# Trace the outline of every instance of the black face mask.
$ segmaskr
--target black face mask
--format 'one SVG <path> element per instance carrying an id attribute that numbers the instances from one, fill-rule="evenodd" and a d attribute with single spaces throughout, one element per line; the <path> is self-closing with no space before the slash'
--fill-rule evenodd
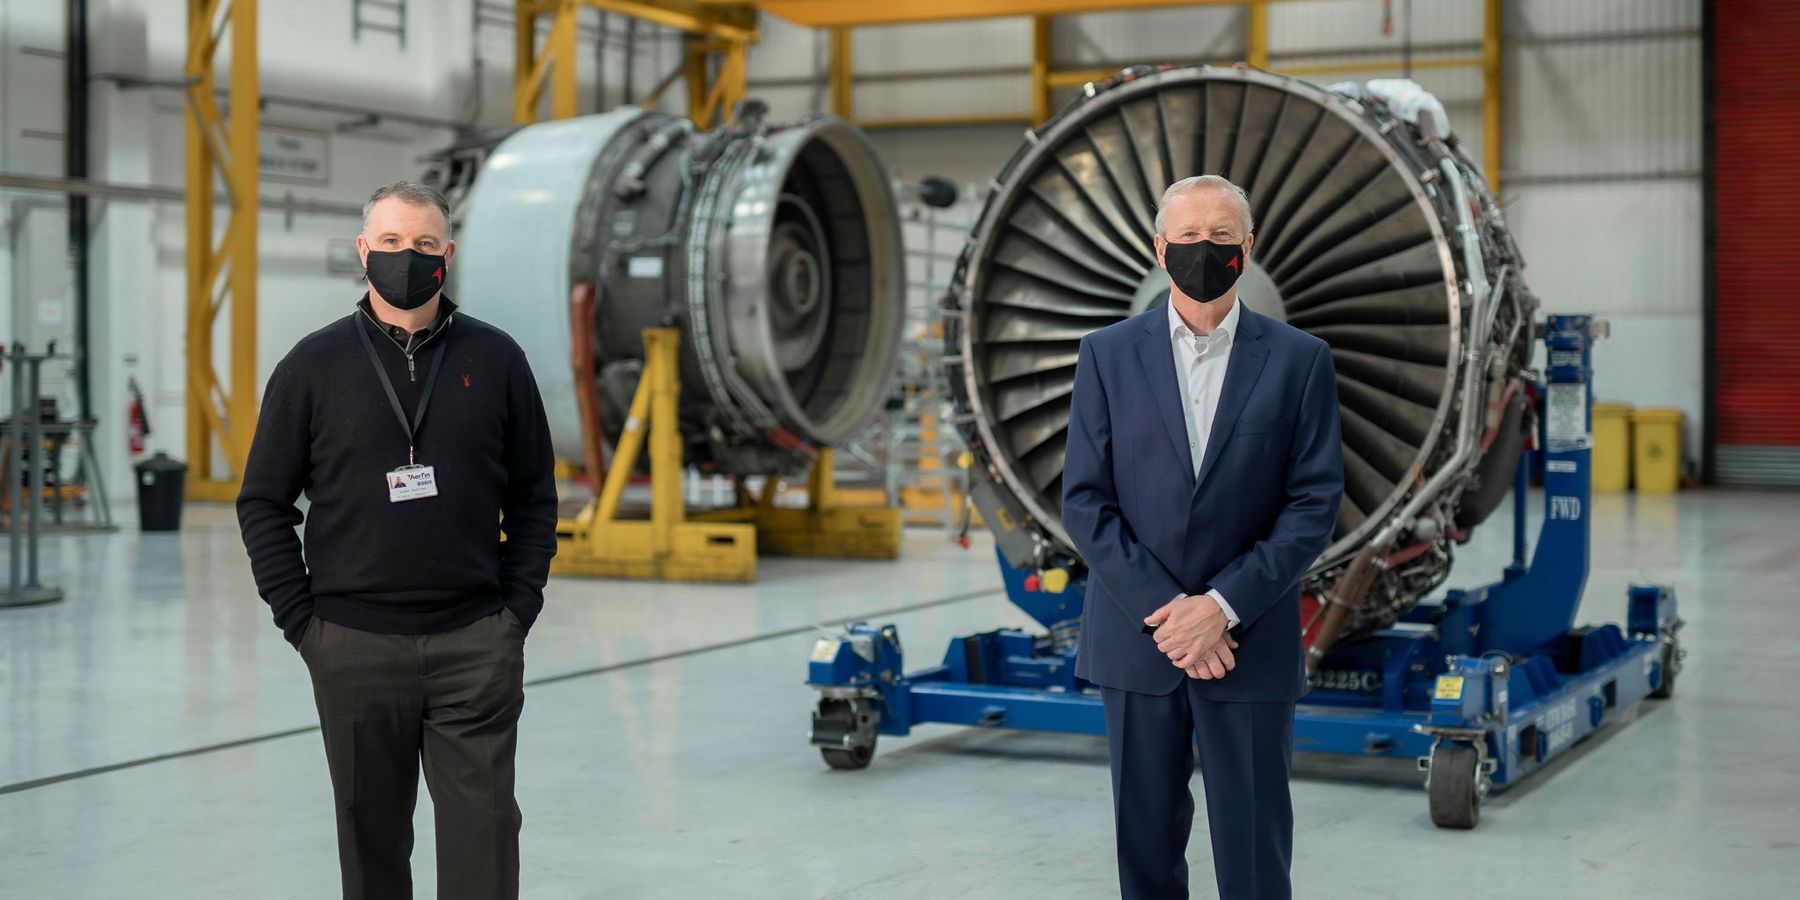
<path id="1" fill-rule="evenodd" d="M 369 283 L 384 301 L 397 309 L 412 310 L 425 305 L 442 290 L 447 272 L 444 255 L 427 255 L 411 249 L 395 251 L 369 251 L 366 266 Z"/>
<path id="2" fill-rule="evenodd" d="M 1228 293 L 1241 275 L 1245 264 L 1242 244 L 1217 244 L 1210 241 L 1201 241 L 1192 243 L 1167 243 L 1165 251 L 1166 269 L 1175 285 L 1187 296 L 1199 302 L 1209 303 Z"/>

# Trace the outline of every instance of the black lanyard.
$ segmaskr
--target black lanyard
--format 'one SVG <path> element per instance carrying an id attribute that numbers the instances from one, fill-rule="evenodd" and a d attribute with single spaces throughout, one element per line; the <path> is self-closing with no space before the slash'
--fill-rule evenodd
<path id="1" fill-rule="evenodd" d="M 409 421 L 406 417 L 392 382 L 379 358 L 366 326 L 360 320 L 356 325 L 368 356 L 380 380 L 394 412 L 409 440 L 409 465 L 417 464 L 414 455 L 417 432 L 424 418 L 447 347 L 447 336 L 443 339 L 430 367 L 426 383 L 413 419 Z M 440 333 L 449 327 L 450 322 L 448 318 L 440 328 Z"/>

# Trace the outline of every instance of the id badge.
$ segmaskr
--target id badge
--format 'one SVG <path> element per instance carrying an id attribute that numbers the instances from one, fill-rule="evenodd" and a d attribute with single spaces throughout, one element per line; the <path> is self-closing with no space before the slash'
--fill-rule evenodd
<path id="1" fill-rule="evenodd" d="M 435 479 L 435 468 L 431 466 L 413 465 L 401 467 L 387 474 L 386 478 L 391 503 L 397 503 L 438 496 L 438 490 Z"/>

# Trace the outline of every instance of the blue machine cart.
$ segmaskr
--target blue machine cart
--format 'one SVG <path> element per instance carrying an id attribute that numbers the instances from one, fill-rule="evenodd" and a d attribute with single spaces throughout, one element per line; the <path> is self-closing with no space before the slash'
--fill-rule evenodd
<path id="1" fill-rule="evenodd" d="M 1522 461 L 1514 487 L 1514 559 L 1498 582 L 1423 601 L 1393 627 L 1334 649 L 1296 712 L 1296 749 L 1329 754 L 1415 758 L 1424 773 L 1432 820 L 1441 827 L 1473 828 L 1486 793 L 1517 783 L 1647 697 L 1670 697 L 1681 664 L 1675 591 L 1665 586 L 1631 586 L 1626 599 L 1626 625 L 1573 626 L 1588 573 L 1590 521 L 1591 342 L 1605 327 L 1586 316 L 1552 316 L 1548 323 L 1543 454 L 1545 473 L 1544 519 L 1535 549 L 1527 558 L 1527 468 Z M 1104 720 L 1098 691 L 1075 677 L 1075 641 L 1086 577 L 1015 570 L 1000 560 L 1008 598 L 1049 630 L 1045 636 L 1009 629 L 952 639 L 941 665 L 906 675 L 897 629 L 858 624 L 815 644 L 807 681 L 823 695 L 813 716 L 812 741 L 833 768 L 867 767 L 879 734 L 906 735 L 916 724 L 941 723 L 1103 735 Z"/>

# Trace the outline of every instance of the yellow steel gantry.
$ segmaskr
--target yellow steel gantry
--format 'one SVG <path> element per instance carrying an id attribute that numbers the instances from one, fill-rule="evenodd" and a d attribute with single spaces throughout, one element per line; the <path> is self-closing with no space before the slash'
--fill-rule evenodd
<path id="1" fill-rule="evenodd" d="M 729 120 L 737 103 L 745 96 L 748 46 L 760 39 L 756 8 L 749 3 L 710 3 L 697 0 L 518 0 L 515 12 L 516 47 L 514 111 L 515 125 L 540 121 L 539 110 L 546 82 L 550 85 L 550 119 L 562 119 L 576 116 L 576 42 L 578 9 L 585 7 L 622 14 L 685 31 L 689 36 L 684 67 L 689 93 L 689 115 L 703 130 Z M 536 39 L 538 21 L 548 16 L 551 23 L 541 49 Z"/>
<path id="2" fill-rule="evenodd" d="M 1292 76 L 1403 68 L 1399 59 L 1271 67 L 1269 59 L 1269 4 L 1272 0 L 1022 0 L 884 0 L 878 3 L 854 3 L 837 0 L 759 0 L 756 6 L 802 26 L 830 29 L 830 81 L 833 114 L 853 120 L 851 34 L 854 27 L 905 24 L 947 20 L 1023 16 L 1032 18 L 1031 107 L 1029 113 L 889 119 L 856 119 L 857 125 L 870 128 L 1003 124 L 1043 125 L 1054 112 L 1051 91 L 1104 80 L 1118 73 L 1112 69 L 1056 70 L 1051 63 L 1051 27 L 1055 16 L 1123 9 L 1230 3 L 1247 8 L 1247 64 Z M 1483 0 L 1483 40 L 1480 54 L 1412 60 L 1411 68 L 1478 68 L 1483 74 L 1483 166 L 1494 191 L 1499 192 L 1501 158 L 1502 28 L 1501 0 Z"/>
<path id="3" fill-rule="evenodd" d="M 256 316 L 259 97 L 257 66 L 257 0 L 188 0 L 186 164 L 187 286 L 186 351 L 187 498 L 200 501 L 231 502 L 237 496 L 257 417 Z M 217 53 L 227 31 L 230 39 L 227 117 L 217 104 L 214 73 Z M 216 324 L 222 309 L 230 305 L 227 345 L 228 379 L 222 383 L 214 368 Z M 214 235 L 214 177 L 223 179 L 229 208 L 222 233 Z M 226 470 L 214 467 L 215 448 L 224 458 Z"/>

